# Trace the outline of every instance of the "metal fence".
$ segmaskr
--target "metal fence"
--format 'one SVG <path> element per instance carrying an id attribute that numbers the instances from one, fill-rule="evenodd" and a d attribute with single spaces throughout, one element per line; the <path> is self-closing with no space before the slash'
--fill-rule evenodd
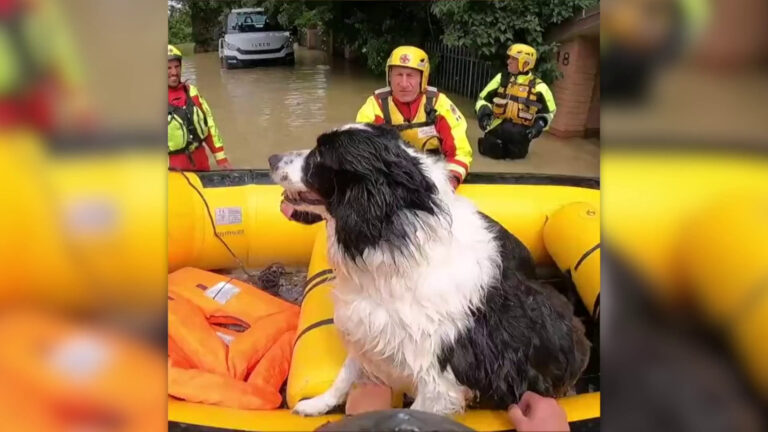
<path id="1" fill-rule="evenodd" d="M 425 47 L 432 63 L 436 65 L 430 76 L 430 85 L 438 88 L 438 90 L 456 93 L 475 101 L 479 93 L 494 75 L 500 72 L 500 68 L 487 61 L 481 60 L 466 48 L 449 47 L 439 42 L 427 42 Z"/>

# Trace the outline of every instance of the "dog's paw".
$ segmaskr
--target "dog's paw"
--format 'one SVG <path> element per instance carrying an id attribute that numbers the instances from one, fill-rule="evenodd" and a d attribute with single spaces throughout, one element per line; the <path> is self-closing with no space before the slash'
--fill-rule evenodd
<path id="1" fill-rule="evenodd" d="M 335 407 L 337 403 L 326 396 L 321 395 L 314 398 L 301 401 L 296 404 L 292 411 L 294 413 L 303 416 L 318 416 L 326 413 Z"/>

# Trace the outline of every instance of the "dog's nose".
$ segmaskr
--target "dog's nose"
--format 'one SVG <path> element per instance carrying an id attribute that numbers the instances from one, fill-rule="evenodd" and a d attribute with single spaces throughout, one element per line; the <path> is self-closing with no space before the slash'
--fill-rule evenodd
<path id="1" fill-rule="evenodd" d="M 279 154 L 274 154 L 270 156 L 269 156 L 268 160 L 269 166 L 271 170 L 274 170 L 280 162 L 282 160 L 283 156 Z"/>

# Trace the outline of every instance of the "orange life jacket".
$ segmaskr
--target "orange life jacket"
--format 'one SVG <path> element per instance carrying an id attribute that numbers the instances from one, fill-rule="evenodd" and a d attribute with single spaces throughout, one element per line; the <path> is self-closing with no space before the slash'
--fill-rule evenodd
<path id="1" fill-rule="evenodd" d="M 166 374 L 160 350 L 91 323 L 71 320 L 51 312 L 9 309 L 0 314 L 0 390 L 0 416 L 3 430 L 12 431 L 30 430 L 41 431 L 106 430 L 118 432 L 161 430 L 167 426 L 166 394 L 155 390 Z"/>
<path id="2" fill-rule="evenodd" d="M 168 286 L 168 321 L 169 395 L 190 401 L 244 409 L 274 409 L 280 407 L 282 400 L 279 391 L 288 374 L 299 314 L 299 307 L 268 294 L 246 283 L 213 273 L 193 268 L 183 268 L 169 275 Z"/>

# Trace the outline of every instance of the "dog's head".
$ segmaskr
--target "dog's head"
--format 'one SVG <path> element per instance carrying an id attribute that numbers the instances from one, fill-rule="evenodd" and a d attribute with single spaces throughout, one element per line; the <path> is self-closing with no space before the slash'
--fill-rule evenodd
<path id="1" fill-rule="evenodd" d="M 410 237 L 406 220 L 419 219 L 419 214 L 434 216 L 441 212 L 441 202 L 438 197 L 440 190 L 450 190 L 447 174 L 444 169 L 438 169 L 423 155 L 417 153 L 402 141 L 397 131 L 389 127 L 360 124 L 351 124 L 319 136 L 315 149 L 270 156 L 269 161 L 272 178 L 285 189 L 281 210 L 287 217 L 295 219 L 299 212 L 310 212 L 335 222 L 336 238 L 350 257 L 357 258 L 367 248 L 385 242 L 407 241 Z"/>

